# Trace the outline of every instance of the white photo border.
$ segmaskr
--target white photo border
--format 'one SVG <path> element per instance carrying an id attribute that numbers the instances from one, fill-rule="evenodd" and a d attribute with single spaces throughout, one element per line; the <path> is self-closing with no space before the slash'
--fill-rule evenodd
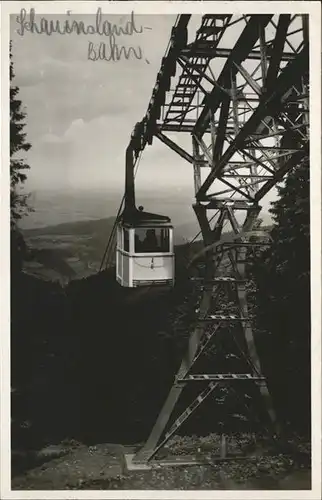
<path id="1" fill-rule="evenodd" d="M 1 318 L 1 347 L 0 370 L 1 396 L 1 456 L 0 497 L 5 500 L 14 499 L 136 499 L 212 499 L 302 499 L 321 499 L 321 300 L 321 9 L 320 2 L 314 1 L 230 1 L 226 2 L 216 1 L 111 1 L 99 2 L 95 1 L 51 1 L 19 2 L 3 1 L 0 6 L 1 24 L 1 169 L 1 191 L 0 195 L 1 213 L 0 227 L 1 233 L 0 258 L 1 268 L 0 306 Z M 9 155 L 9 64 L 10 14 L 18 14 L 22 8 L 26 9 L 35 8 L 37 14 L 64 14 L 68 10 L 75 14 L 88 14 L 95 15 L 99 6 L 104 14 L 127 14 L 133 11 L 137 14 L 172 14 L 241 13 L 254 14 L 263 13 L 292 13 L 309 15 L 310 37 L 310 144 L 311 270 L 311 350 L 312 436 L 312 489 L 299 491 L 244 491 L 169 491 L 165 490 L 151 491 L 132 491 L 128 490 L 116 491 L 70 491 L 25 491 L 11 490 L 10 440 L 10 252 Z"/>

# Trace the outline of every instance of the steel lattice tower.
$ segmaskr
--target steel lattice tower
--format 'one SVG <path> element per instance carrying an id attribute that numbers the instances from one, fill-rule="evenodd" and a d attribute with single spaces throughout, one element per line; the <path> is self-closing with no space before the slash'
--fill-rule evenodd
<path id="1" fill-rule="evenodd" d="M 199 222 L 205 247 L 205 267 L 201 281 L 201 295 L 198 317 L 190 335 L 188 348 L 167 399 L 145 445 L 136 455 L 134 461 L 138 463 L 148 462 L 209 395 L 214 394 L 224 386 L 237 392 L 243 390 L 244 384 L 255 384 L 263 398 L 268 416 L 273 428 L 277 425 L 275 414 L 254 342 L 251 319 L 248 314 L 246 263 L 256 244 L 250 237 L 256 227 L 262 198 L 293 168 L 304 162 L 309 166 L 308 93 L 309 48 L 308 43 L 308 17 L 304 15 L 204 15 L 193 42 L 188 42 L 187 30 L 191 15 L 179 15 L 173 29 L 169 46 L 163 59 L 146 115 L 135 127 L 130 144 L 134 166 L 141 151 L 156 137 L 193 166 L 195 194 L 194 210 Z M 220 343 L 221 333 L 235 330 L 239 326 L 239 351 L 245 365 L 235 363 L 235 370 L 228 364 L 218 372 L 215 365 L 213 373 L 196 373 L 195 364 L 211 345 Z M 173 422 L 173 411 L 183 391 L 196 384 L 203 385 L 197 396 Z M 192 154 L 167 136 L 167 132 L 192 136 Z M 228 240 L 222 235 L 223 227 L 228 223 L 235 237 Z M 224 275 L 221 265 L 224 260 L 228 264 Z M 175 88 L 171 90 L 171 78 L 176 78 Z M 232 301 L 236 312 L 232 314 Z"/>

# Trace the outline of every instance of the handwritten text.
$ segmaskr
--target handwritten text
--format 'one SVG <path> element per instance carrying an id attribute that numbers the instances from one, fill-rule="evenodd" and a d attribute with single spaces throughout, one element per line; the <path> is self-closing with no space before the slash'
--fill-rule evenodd
<path id="1" fill-rule="evenodd" d="M 42 17 L 36 21 L 36 13 L 34 8 L 31 8 L 28 15 L 26 9 L 21 9 L 19 15 L 15 18 L 18 25 L 17 33 L 23 37 L 27 31 L 33 34 L 51 36 L 52 34 L 67 35 L 73 34 L 82 35 L 98 35 L 108 37 L 108 43 L 102 42 L 95 45 L 92 41 L 88 42 L 88 60 L 95 61 L 99 60 L 114 61 L 119 61 L 123 56 L 126 60 L 133 58 L 140 60 L 143 59 L 143 51 L 139 45 L 137 48 L 120 46 L 116 42 L 116 37 L 123 36 L 130 36 L 134 34 L 141 34 L 146 30 L 150 30 L 151 28 L 137 24 L 133 10 L 128 21 L 123 25 L 116 24 L 102 19 L 102 9 L 98 8 L 96 14 L 94 24 L 88 24 L 83 21 L 76 21 L 71 18 L 71 11 L 67 11 L 68 18 L 63 21 L 49 19 Z M 145 62 L 149 62 L 145 57 Z"/>

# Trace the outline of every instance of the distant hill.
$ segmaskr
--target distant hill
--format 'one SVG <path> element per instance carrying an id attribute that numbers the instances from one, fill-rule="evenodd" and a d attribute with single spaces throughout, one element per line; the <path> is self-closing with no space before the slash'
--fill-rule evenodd
<path id="1" fill-rule="evenodd" d="M 49 279 L 57 279 L 61 280 L 62 276 L 69 279 L 72 277 L 84 277 L 92 274 L 99 270 L 102 257 L 115 220 L 114 216 L 106 219 L 88 220 L 63 223 L 56 225 L 24 230 L 23 233 L 27 243 L 31 248 L 36 249 L 46 255 L 46 262 L 42 266 L 38 262 L 38 258 L 31 262 L 27 262 L 25 267 L 27 272 Z M 64 262 L 67 266 L 59 265 L 59 260 Z M 54 261 L 54 269 L 49 266 Z"/>
<path id="2" fill-rule="evenodd" d="M 85 220 L 73 222 L 69 222 L 61 223 L 56 225 L 52 225 L 30 229 L 23 230 L 24 234 L 29 238 L 33 237 L 37 237 L 47 235 L 79 235 L 83 234 L 92 235 L 99 235 L 102 237 L 110 232 L 113 226 L 116 217 L 109 217 L 109 218 L 89 220 Z"/>
<path id="3" fill-rule="evenodd" d="M 49 279 L 61 279 L 62 276 L 68 279 L 75 277 L 85 277 L 94 273 L 99 269 L 104 252 L 115 221 L 115 217 L 78 221 L 23 230 L 24 237 L 30 247 L 37 250 L 37 255 L 41 257 L 41 264 L 38 258 L 26 263 L 25 270 L 29 273 Z M 197 232 L 197 224 L 187 223 L 175 228 L 175 245 L 186 244 Z"/>
<path id="4" fill-rule="evenodd" d="M 110 217 L 108 218 L 61 223 L 60 224 L 34 228 L 30 229 L 24 229 L 23 232 L 28 239 L 42 237 L 44 240 L 46 236 L 60 236 L 85 235 L 94 237 L 95 239 L 102 240 L 103 244 L 106 244 L 114 223 L 116 217 Z M 197 220 L 195 223 L 191 222 L 184 223 L 179 225 L 175 225 L 174 238 L 175 236 L 175 244 L 181 244 L 193 238 L 198 231 Z"/>
<path id="5" fill-rule="evenodd" d="M 44 227 L 22 230 L 28 246 L 32 249 L 33 258 L 25 264 L 25 271 L 36 276 L 51 280 L 68 281 L 72 279 L 86 277 L 96 273 L 99 269 L 104 252 L 115 221 L 115 217 L 69 222 Z M 197 224 L 188 223 L 175 226 L 175 246 L 184 246 L 199 232 Z M 198 250 L 203 246 L 201 241 L 194 249 Z"/>

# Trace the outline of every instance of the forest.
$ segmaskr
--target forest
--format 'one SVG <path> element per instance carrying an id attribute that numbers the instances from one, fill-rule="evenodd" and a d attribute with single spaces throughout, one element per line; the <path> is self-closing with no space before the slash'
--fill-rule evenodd
<path id="1" fill-rule="evenodd" d="M 88 444 L 103 442 L 140 443 L 146 439 L 170 387 L 179 364 L 193 317 L 195 291 L 186 270 L 187 255 L 201 246 L 199 241 L 194 248 L 184 244 L 176 248 L 176 286 L 168 293 L 132 294 L 115 283 L 113 267 L 85 279 L 73 280 L 65 286 L 35 278 L 24 272 L 24 262 L 28 257 L 29 248 L 19 228 L 19 221 L 29 213 L 28 198 L 17 189 L 25 182 L 29 166 L 21 157 L 30 149 L 24 128 L 27 119 L 19 95 L 19 88 L 14 85 L 14 71 L 11 63 L 10 109 L 11 240 L 11 432 L 12 450 L 36 450 L 46 445 L 72 439 Z M 272 242 L 269 248 L 263 248 L 251 263 L 249 270 L 252 285 L 249 297 L 255 321 L 255 338 L 264 370 L 279 418 L 286 433 L 300 435 L 310 439 L 311 408 L 310 355 L 310 210 L 309 165 L 301 165 L 292 170 L 278 188 L 278 196 L 271 208 L 273 223 L 270 233 Z M 181 429 L 187 435 L 216 432 L 222 423 L 236 432 L 244 428 L 244 420 L 231 421 L 224 411 L 216 421 L 205 404 L 204 410 Z"/>

